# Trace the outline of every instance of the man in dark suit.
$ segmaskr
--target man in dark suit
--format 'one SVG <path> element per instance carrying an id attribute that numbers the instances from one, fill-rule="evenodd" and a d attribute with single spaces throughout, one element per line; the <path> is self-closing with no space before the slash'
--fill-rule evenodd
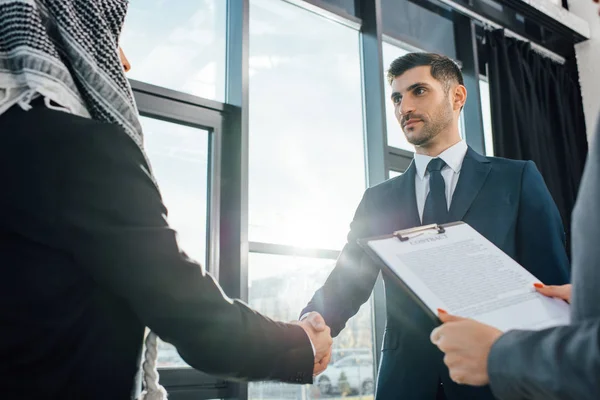
<path id="1" fill-rule="evenodd" d="M 540 174 L 532 162 L 516 161 L 482 156 L 471 149 L 461 140 L 458 127 L 459 114 L 466 101 L 466 93 L 461 72 L 452 60 L 436 54 L 412 53 L 396 59 L 391 65 L 388 74 L 396 116 L 409 142 L 415 146 L 415 158 L 404 174 L 368 189 L 364 194 L 353 219 L 347 242 L 331 274 L 303 311 L 301 319 L 323 317 L 334 335 L 338 334 L 370 295 L 379 271 L 356 243 L 357 239 L 390 233 L 396 230 L 432 223 L 443 223 L 460 220 L 469 224 L 544 282 L 550 284 L 564 284 L 568 278 L 568 264 L 561 218 Z M 404 292 L 386 279 L 387 321 L 376 394 L 378 399 L 458 400 L 465 399 L 493 399 L 490 389 L 459 386 L 450 379 L 442 354 L 428 339 L 434 323 Z"/>

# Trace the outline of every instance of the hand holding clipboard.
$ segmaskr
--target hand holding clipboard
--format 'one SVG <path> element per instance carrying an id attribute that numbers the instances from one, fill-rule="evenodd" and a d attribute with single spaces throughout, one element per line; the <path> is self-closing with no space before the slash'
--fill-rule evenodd
<path id="1" fill-rule="evenodd" d="M 459 222 L 440 226 L 431 225 L 395 232 L 391 235 L 359 240 L 361 246 L 367 254 L 382 265 L 382 271 L 395 281 L 438 323 L 437 309 L 441 308 L 452 314 L 473 319 L 505 331 L 511 329 L 541 329 L 552 326 L 568 324 L 570 319 L 570 306 L 561 300 L 546 297 L 533 290 L 533 284 L 540 281 L 467 224 Z"/>

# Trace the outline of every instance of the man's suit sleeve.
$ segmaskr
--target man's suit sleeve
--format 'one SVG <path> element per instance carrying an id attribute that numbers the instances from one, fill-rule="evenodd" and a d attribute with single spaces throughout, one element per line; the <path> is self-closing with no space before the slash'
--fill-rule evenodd
<path id="1" fill-rule="evenodd" d="M 314 359 L 309 339 L 302 327 L 272 321 L 251 309 L 241 302 L 227 298 L 213 278 L 197 263 L 186 256 L 178 247 L 176 232 L 169 227 L 160 194 L 153 182 L 143 155 L 122 130 L 107 124 L 99 124 L 88 128 L 77 151 L 67 150 L 63 156 L 60 228 L 57 232 L 59 242 L 102 288 L 113 292 L 125 299 L 144 324 L 154 331 L 164 340 L 173 344 L 185 361 L 195 368 L 210 374 L 245 380 L 277 380 L 299 383 L 311 383 Z"/>
<path id="2" fill-rule="evenodd" d="M 510 331 L 503 335 L 493 346 L 488 361 L 488 371 L 493 393 L 500 400 L 540 399 L 547 400 L 598 400 L 600 393 L 600 319 L 582 321 L 573 325 L 537 331 Z"/>
<path id="3" fill-rule="evenodd" d="M 559 212 L 544 182 L 543 178 L 532 161 L 528 161 L 525 165 L 523 172 L 516 233 L 517 247 L 517 261 L 545 284 L 551 284 L 555 285 L 567 283 L 569 279 L 569 261 L 566 253 L 565 232 Z"/>
<path id="4" fill-rule="evenodd" d="M 346 321 L 356 314 L 360 308 L 368 299 L 372 291 L 380 269 L 372 263 L 357 243 L 357 239 L 368 237 L 372 235 L 369 225 L 369 220 L 367 211 L 369 200 L 370 188 L 364 194 L 352 221 L 347 243 L 339 256 L 334 269 L 322 287 L 315 293 L 305 309 L 301 311 L 300 316 L 312 311 L 319 312 L 323 317 L 330 328 L 333 336 L 337 336 L 345 326 Z"/>

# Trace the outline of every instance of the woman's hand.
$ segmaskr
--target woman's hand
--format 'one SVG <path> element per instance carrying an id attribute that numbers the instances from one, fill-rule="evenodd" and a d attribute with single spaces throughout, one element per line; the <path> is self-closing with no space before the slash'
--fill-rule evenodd
<path id="1" fill-rule="evenodd" d="M 489 383 L 489 378 L 487 368 L 488 359 L 493 343 L 502 335 L 501 331 L 493 327 L 472 320 L 451 315 L 440 309 L 438 315 L 443 324 L 432 331 L 430 339 L 441 351 L 445 353 L 444 362 L 449 369 L 451 379 L 459 384 L 466 384 L 476 386 L 482 386 Z"/>
<path id="2" fill-rule="evenodd" d="M 550 285 L 547 286 L 537 282 L 534 286 L 537 291 L 542 294 L 548 297 L 552 297 L 561 299 L 570 304 L 571 299 L 571 295 L 572 285 L 568 284 L 558 286 Z"/>

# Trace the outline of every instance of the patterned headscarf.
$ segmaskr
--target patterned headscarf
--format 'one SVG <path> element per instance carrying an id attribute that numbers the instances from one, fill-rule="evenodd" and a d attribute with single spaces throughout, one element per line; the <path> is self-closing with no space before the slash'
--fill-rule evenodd
<path id="1" fill-rule="evenodd" d="M 96 120 L 120 125 L 137 144 L 142 148 L 142 131 L 135 102 L 118 55 L 118 41 L 128 5 L 128 0 L 0 0 L 0 88 L 5 89 L 29 90 L 31 94 L 39 94 L 54 101 L 77 115 L 88 116 Z"/>

